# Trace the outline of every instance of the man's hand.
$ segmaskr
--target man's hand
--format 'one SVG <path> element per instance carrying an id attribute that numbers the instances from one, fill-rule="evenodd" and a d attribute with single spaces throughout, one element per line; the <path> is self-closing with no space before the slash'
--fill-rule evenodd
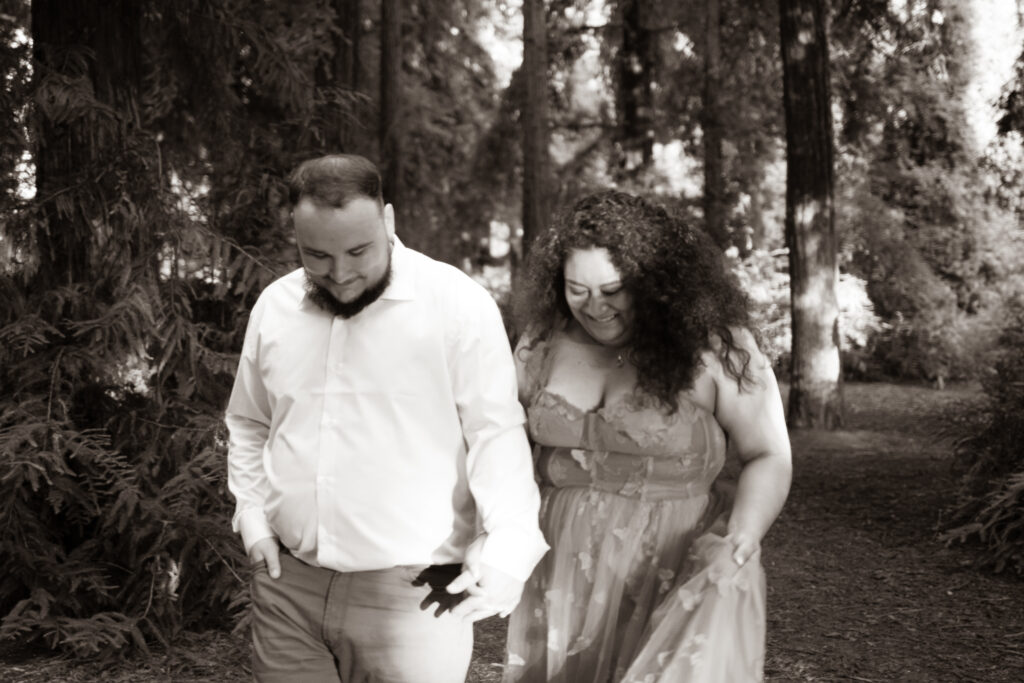
<path id="1" fill-rule="evenodd" d="M 502 617 L 508 616 L 519 602 L 523 589 L 524 583 L 502 571 L 482 563 L 479 567 L 479 579 L 467 569 L 447 586 L 448 593 L 456 594 L 465 591 L 469 596 L 453 608 L 452 614 L 474 622 L 497 614 Z"/>
<path id="2" fill-rule="evenodd" d="M 463 572 L 445 587 L 449 594 L 469 593 L 452 611 L 452 614 L 474 622 L 497 614 L 503 617 L 508 616 L 520 601 L 524 583 L 502 571 L 481 562 L 480 559 L 486 535 L 482 535 L 473 542 L 467 550 L 463 564 Z"/>
<path id="3" fill-rule="evenodd" d="M 270 576 L 273 579 L 279 578 L 281 570 L 280 565 L 278 540 L 272 536 L 258 540 L 250 547 L 249 558 L 254 564 L 261 561 L 265 562 Z"/>

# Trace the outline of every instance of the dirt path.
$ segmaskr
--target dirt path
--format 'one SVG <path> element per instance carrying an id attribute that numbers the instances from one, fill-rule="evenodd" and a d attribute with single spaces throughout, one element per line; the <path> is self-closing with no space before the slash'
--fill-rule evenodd
<path id="1" fill-rule="evenodd" d="M 847 385 L 848 427 L 841 432 L 800 432 L 793 437 L 796 467 L 793 488 L 785 510 L 763 545 L 769 587 L 767 681 L 984 681 L 1014 683 L 1024 682 L 1024 581 L 982 573 L 972 568 L 973 554 L 961 548 L 946 549 L 936 538 L 937 516 L 953 495 L 949 440 L 940 432 L 979 397 L 976 391 L 953 387 L 940 392 L 921 387 L 876 384 Z M 245 639 L 219 635 L 198 637 L 168 658 L 104 669 L 45 657 L 0 656 L 0 680 L 13 683 L 40 683 L 44 681 L 175 682 L 247 680 Z M 489 683 L 500 679 L 505 623 L 494 618 L 478 624 L 476 649 L 469 682 Z"/>
<path id="2" fill-rule="evenodd" d="M 767 678 L 774 681 L 1024 681 L 1024 581 L 979 572 L 972 567 L 973 555 L 963 548 L 946 549 L 936 538 L 935 528 L 939 512 L 952 498 L 955 483 L 950 473 L 950 440 L 941 438 L 942 430 L 977 399 L 977 394 L 959 388 L 939 392 L 919 387 L 883 385 L 852 385 L 847 392 L 850 413 L 846 432 L 796 434 L 793 441 L 797 467 L 788 505 L 764 544 L 769 586 Z"/>

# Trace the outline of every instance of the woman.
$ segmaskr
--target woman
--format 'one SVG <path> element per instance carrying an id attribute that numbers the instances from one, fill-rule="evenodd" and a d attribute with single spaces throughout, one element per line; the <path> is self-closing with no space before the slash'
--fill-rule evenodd
<path id="1" fill-rule="evenodd" d="M 543 496 L 542 528 L 552 549 L 535 571 L 510 622 L 505 681 L 628 682 L 748 681 L 762 679 L 765 631 L 765 585 L 758 544 L 784 505 L 791 479 L 790 449 L 777 382 L 750 329 L 746 301 L 725 270 L 720 253 L 707 237 L 643 199 L 613 190 L 582 197 L 533 247 L 516 306 L 518 329 L 526 331 L 515 352 Z M 714 484 L 725 463 L 727 444 L 741 465 L 733 503 Z"/>

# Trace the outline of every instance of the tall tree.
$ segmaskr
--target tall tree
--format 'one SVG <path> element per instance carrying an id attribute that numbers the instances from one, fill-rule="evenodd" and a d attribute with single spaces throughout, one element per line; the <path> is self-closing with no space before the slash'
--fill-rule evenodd
<path id="1" fill-rule="evenodd" d="M 524 97 L 521 110 L 523 157 L 522 221 L 523 225 L 522 254 L 526 254 L 531 240 L 545 229 L 548 223 L 548 211 L 550 183 L 549 135 L 547 117 L 547 45 L 545 4 L 543 0 L 523 0 L 524 23 L 523 90 Z"/>
<path id="2" fill-rule="evenodd" d="M 618 10 L 621 15 L 621 44 L 616 62 L 617 76 L 617 154 L 617 172 L 621 175 L 631 175 L 649 166 L 653 157 L 653 89 L 655 63 L 655 39 L 648 25 L 649 3 L 644 0 L 619 0 Z"/>
<path id="3" fill-rule="evenodd" d="M 721 39 L 720 0 L 706 0 L 704 80 L 702 120 L 702 130 L 704 146 L 704 186 L 703 199 L 706 230 L 720 246 L 725 246 L 728 240 L 725 216 L 725 182 L 722 153 L 723 126 L 720 110 L 721 68 Z"/>
<path id="4" fill-rule="evenodd" d="M 381 25 L 380 38 L 381 46 L 380 69 L 379 136 L 385 200 L 395 204 L 401 211 L 402 175 L 401 141 L 402 137 L 402 77 L 401 0 L 381 0 Z"/>
<path id="5" fill-rule="evenodd" d="M 266 263 L 287 258 L 287 246 L 268 229 L 267 209 L 282 183 L 275 172 L 311 152 L 298 144 L 310 123 L 309 80 L 326 23 L 321 0 L 269 3 L 216 0 L 76 2 L 20 2 L 15 35 L 30 36 L 33 59 L 3 60 L 7 85 L 21 87 L 31 73 L 32 89 L 12 108 L 8 89 L 0 99 L 0 112 L 30 130 L 22 150 L 4 133 L 3 153 L 15 152 L 25 171 L 7 161 L 0 166 L 20 173 L 0 200 L 0 244 L 14 236 L 17 250 L 0 274 L 0 448 L 5 470 L 0 497 L 9 503 L 0 510 L 0 556 L 10 559 L 0 581 L 0 639 L 37 639 L 82 655 L 106 654 L 169 639 L 184 629 L 224 626 L 246 590 L 237 577 L 245 555 L 231 536 L 229 504 L 225 496 L 220 418 L 249 308 L 261 288 L 276 274 Z M 34 180 L 36 196 L 23 191 Z"/>
<path id="6" fill-rule="evenodd" d="M 332 35 L 333 51 L 329 59 L 319 62 L 316 77 L 318 88 L 334 92 L 334 97 L 327 98 L 325 117 L 325 147 L 330 151 L 354 152 L 357 139 L 357 108 L 358 94 L 361 83 L 360 74 L 361 0 L 330 0 L 334 11 L 337 29 Z"/>
<path id="7" fill-rule="evenodd" d="M 838 269 L 833 194 L 834 181 L 832 124 L 830 98 L 826 3 L 822 0 L 781 0 L 780 14 L 787 152 L 787 179 L 785 232 L 789 255 L 792 314 L 792 360 L 788 418 L 791 426 L 835 428 L 844 422 L 838 322 L 839 314 L 837 295 Z"/>

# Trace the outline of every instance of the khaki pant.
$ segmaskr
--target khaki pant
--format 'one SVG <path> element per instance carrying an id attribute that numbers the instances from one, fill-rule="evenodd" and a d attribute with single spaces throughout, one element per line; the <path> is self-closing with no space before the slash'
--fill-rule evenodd
<path id="1" fill-rule="evenodd" d="M 444 586 L 459 574 L 459 565 L 400 567 L 385 570 L 342 573 L 310 566 L 282 552 L 280 578 L 271 580 L 264 564 L 256 568 L 250 584 L 253 607 L 253 675 L 258 683 L 459 683 L 465 680 L 472 652 L 472 623 L 450 615 L 450 609 L 458 599 L 445 593 Z"/>

